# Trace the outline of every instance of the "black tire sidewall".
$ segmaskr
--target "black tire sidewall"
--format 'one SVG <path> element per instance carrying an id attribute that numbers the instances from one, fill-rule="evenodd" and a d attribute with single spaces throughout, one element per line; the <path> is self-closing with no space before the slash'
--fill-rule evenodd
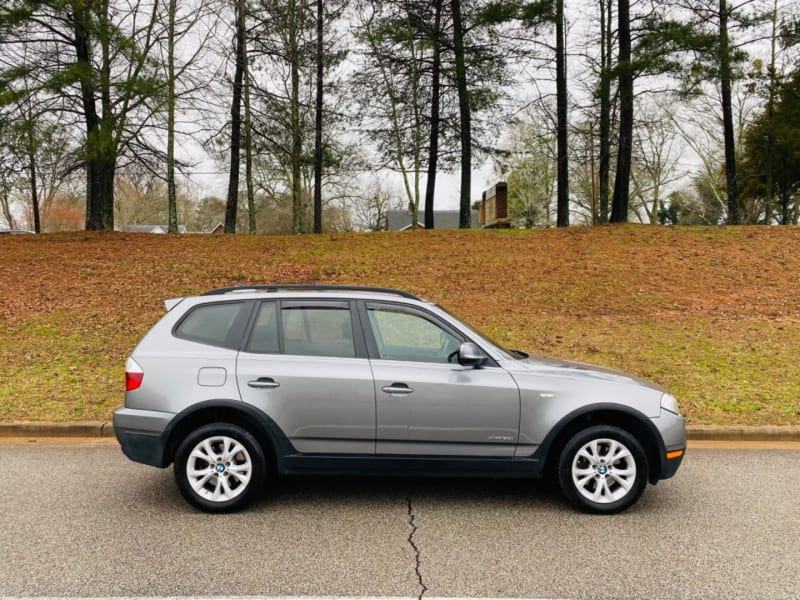
<path id="1" fill-rule="evenodd" d="M 558 466 L 558 479 L 562 491 L 569 501 L 583 511 L 598 514 L 614 514 L 625 510 L 634 504 L 639 498 L 647 485 L 648 477 L 648 463 L 646 455 L 639 441 L 626 430 L 612 426 L 599 425 L 586 428 L 573 435 L 564 446 L 559 457 Z M 633 487 L 625 496 L 614 502 L 608 503 L 596 503 L 584 497 L 576 487 L 572 479 L 572 464 L 576 453 L 587 443 L 592 440 L 602 438 L 615 440 L 626 446 L 633 456 L 637 472 Z"/>
<path id="2" fill-rule="evenodd" d="M 174 462 L 174 474 L 177 485 L 182 496 L 192 505 L 206 512 L 213 513 L 224 513 L 240 510 L 261 492 L 266 472 L 266 462 L 263 449 L 254 436 L 245 429 L 237 425 L 226 423 L 212 423 L 195 429 L 182 440 L 176 452 Z M 196 445 L 203 440 L 215 436 L 226 436 L 236 440 L 244 446 L 249 454 L 253 467 L 252 476 L 243 493 L 226 502 L 216 502 L 210 501 L 197 494 L 191 486 L 186 472 L 188 459 L 191 452 Z"/>

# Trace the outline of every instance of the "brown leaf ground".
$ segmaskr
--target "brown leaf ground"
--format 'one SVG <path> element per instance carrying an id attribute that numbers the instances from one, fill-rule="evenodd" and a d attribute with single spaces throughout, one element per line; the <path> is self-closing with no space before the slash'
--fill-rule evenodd
<path id="1" fill-rule="evenodd" d="M 404 288 L 437 302 L 508 346 L 619 368 L 656 381 L 674 392 L 691 423 L 750 424 L 800 424 L 800 379 L 794 367 L 800 346 L 800 228 L 678 228 L 620 226 L 531 231 L 414 232 L 307 236 L 172 236 L 82 233 L 35 236 L 3 236 L 0 240 L 0 421 L 73 420 L 106 420 L 122 401 L 123 362 L 139 339 L 165 311 L 162 300 L 238 283 L 350 283 Z"/>

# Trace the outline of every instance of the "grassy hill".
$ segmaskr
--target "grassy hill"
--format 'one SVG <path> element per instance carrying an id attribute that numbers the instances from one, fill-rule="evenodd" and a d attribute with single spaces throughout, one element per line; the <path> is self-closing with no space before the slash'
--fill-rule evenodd
<path id="1" fill-rule="evenodd" d="M 172 236 L 84 233 L 0 237 L 0 421 L 73 420 L 106 420 L 123 400 L 123 362 L 139 339 L 164 312 L 163 300 L 239 283 L 349 283 L 403 288 L 437 302 L 509 347 L 596 363 L 634 373 L 664 385 L 676 395 L 690 423 L 800 424 L 800 378 L 796 366 L 800 349 L 800 228 L 677 228 L 619 226 L 532 231 L 411 232 L 309 236 Z"/>

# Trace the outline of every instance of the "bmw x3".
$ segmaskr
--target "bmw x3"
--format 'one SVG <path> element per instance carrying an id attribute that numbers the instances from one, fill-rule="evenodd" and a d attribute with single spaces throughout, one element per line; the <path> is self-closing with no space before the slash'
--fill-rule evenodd
<path id="1" fill-rule="evenodd" d="M 610 514 L 634 505 L 648 484 L 674 476 L 686 449 L 685 425 L 674 397 L 656 385 L 619 372 L 505 349 L 431 302 L 399 290 L 349 286 L 263 285 L 213 290 L 199 296 L 166 300 L 167 314 L 143 337 L 127 360 L 125 405 L 114 413 L 114 430 L 125 455 L 134 461 L 162 468 L 173 464 L 177 488 L 188 502 L 206 512 L 230 512 L 248 504 L 274 476 L 315 475 L 449 476 L 535 478 L 553 475 L 567 499 L 584 511 Z"/>

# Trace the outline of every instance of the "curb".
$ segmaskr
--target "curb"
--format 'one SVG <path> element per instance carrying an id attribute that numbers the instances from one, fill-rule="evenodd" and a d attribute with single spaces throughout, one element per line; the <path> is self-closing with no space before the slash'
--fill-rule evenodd
<path id="1" fill-rule="evenodd" d="M 724 426 L 690 425 L 687 429 L 687 439 L 694 441 L 733 441 L 800 442 L 800 427 L 794 426 Z"/>
<path id="2" fill-rule="evenodd" d="M 13 422 L 11 423 L 0 423 L 0 438 L 19 438 L 26 437 L 30 438 L 41 437 L 68 438 L 107 438 L 115 436 L 112 423 L 108 422 Z"/>
<path id="3" fill-rule="evenodd" d="M 68 438 L 114 438 L 113 424 L 109 422 L 13 422 L 11 423 L 0 423 L 0 438 L 26 438 L 45 437 Z M 739 441 L 800 442 L 800 426 L 727 426 L 687 425 L 687 438 L 691 441 Z"/>

